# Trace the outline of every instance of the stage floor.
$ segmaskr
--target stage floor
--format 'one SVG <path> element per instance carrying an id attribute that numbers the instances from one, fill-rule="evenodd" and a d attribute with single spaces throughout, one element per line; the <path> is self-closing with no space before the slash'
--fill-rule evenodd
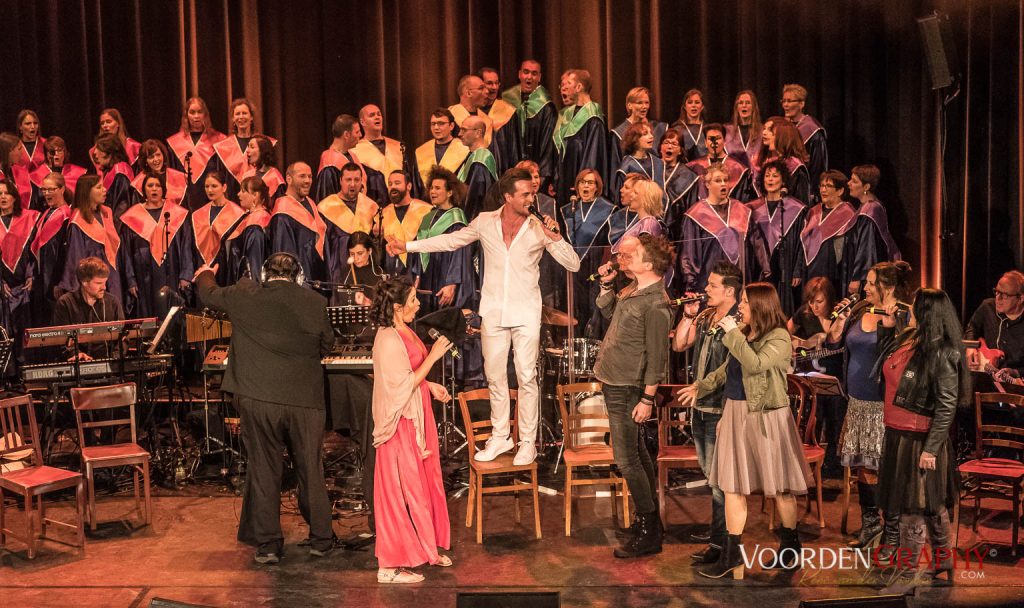
<path id="1" fill-rule="evenodd" d="M 153 526 L 140 528 L 130 512 L 131 498 L 100 498 L 99 520 L 112 520 L 88 538 L 85 556 L 75 548 L 45 542 L 36 560 L 27 561 L 23 545 L 12 540 L 0 554 L 0 606 L 68 607 L 148 607 L 153 597 L 208 606 L 409 606 L 414 602 L 431 607 L 455 606 L 457 593 L 491 591 L 557 591 L 563 606 L 797 606 L 799 600 L 878 595 L 886 585 L 875 571 L 805 570 L 794 575 L 764 571 L 755 566 L 742 582 L 708 580 L 696 575 L 689 556 L 700 548 L 687 537 L 700 526 L 673 522 L 662 555 L 636 560 L 616 560 L 610 553 L 615 544 L 608 498 L 579 498 L 572 538 L 565 538 L 561 496 L 541 496 L 543 540 L 534 539 L 529 501 L 524 501 L 523 524 L 514 524 L 511 497 L 488 497 L 483 545 L 476 545 L 474 530 L 464 527 L 466 498 L 450 500 L 454 568 L 422 567 L 427 581 L 416 585 L 378 585 L 372 547 L 362 551 L 338 550 L 324 558 L 314 558 L 295 544 L 307 535 L 292 501 L 285 501 L 283 520 L 287 542 L 285 558 L 276 566 L 259 566 L 252 561 L 252 549 L 233 539 L 242 499 L 208 488 L 205 495 L 170 495 L 155 497 Z M 984 570 L 957 574 L 955 587 L 917 588 L 911 606 L 967 606 L 1024 605 L 1024 562 L 1002 558 L 1002 563 L 986 561 Z M 838 547 L 846 543 L 839 533 L 839 503 L 833 481 L 826 505 L 827 528 L 820 529 L 813 511 L 800 521 L 801 536 L 805 546 Z M 959 545 L 964 550 L 985 541 L 1008 542 L 1010 514 L 985 512 L 978 535 L 971 532 L 969 509 L 961 523 Z M 671 522 L 703 521 L 710 504 L 706 489 L 673 496 L 668 510 Z M 761 498 L 751 497 L 745 544 L 777 547 L 777 538 L 766 530 L 767 516 L 760 512 Z M 335 521 L 336 533 L 343 538 L 365 531 L 365 517 L 353 514 Z M 71 511 L 67 502 L 47 511 L 59 517 Z M 17 526 L 22 514 L 13 508 L 7 512 Z M 858 527 L 857 506 L 851 508 L 852 527 Z"/>

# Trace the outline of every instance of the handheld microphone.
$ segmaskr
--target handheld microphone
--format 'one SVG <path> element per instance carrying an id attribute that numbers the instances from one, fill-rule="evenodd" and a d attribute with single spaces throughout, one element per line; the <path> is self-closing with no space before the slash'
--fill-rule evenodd
<path id="1" fill-rule="evenodd" d="M 703 303 L 707 301 L 708 297 L 706 294 L 700 294 L 695 296 L 689 297 L 682 297 L 669 301 L 670 305 L 675 306 L 683 305 L 698 302 Z"/>
<path id="2" fill-rule="evenodd" d="M 599 279 L 603 277 L 599 272 L 595 272 L 587 277 L 587 282 L 592 282 Z M 612 261 L 610 268 L 612 272 L 617 272 L 619 269 L 619 265 L 617 261 Z"/>
<path id="3" fill-rule="evenodd" d="M 531 204 L 528 208 L 528 212 L 540 221 L 542 225 L 546 226 L 544 221 L 544 217 L 538 210 L 535 205 Z M 559 232 L 559 228 L 556 226 L 551 230 L 557 234 Z"/>
<path id="4" fill-rule="evenodd" d="M 722 328 L 717 324 L 711 328 L 706 332 L 710 336 L 715 336 L 721 332 Z M 734 317 L 737 323 L 742 322 L 742 314 L 737 311 L 735 315 L 728 315 Z"/>
<path id="5" fill-rule="evenodd" d="M 456 359 L 460 358 L 460 354 L 458 349 L 453 343 L 449 347 L 448 351 L 451 356 Z M 427 331 L 429 336 L 436 341 L 442 336 L 440 332 L 435 328 L 431 328 Z"/>
<path id="6" fill-rule="evenodd" d="M 830 319 L 833 320 L 837 319 L 843 312 L 845 312 L 856 304 L 862 297 L 858 294 L 853 294 L 848 297 L 845 304 L 841 304 L 836 306 L 830 315 Z"/>
<path id="7" fill-rule="evenodd" d="M 889 316 L 889 314 L 885 308 L 875 307 L 870 307 L 866 309 L 866 312 L 873 314 L 885 316 Z M 896 315 L 900 315 L 905 314 L 908 312 L 907 308 L 901 304 L 897 304 L 897 309 L 895 313 Z"/>

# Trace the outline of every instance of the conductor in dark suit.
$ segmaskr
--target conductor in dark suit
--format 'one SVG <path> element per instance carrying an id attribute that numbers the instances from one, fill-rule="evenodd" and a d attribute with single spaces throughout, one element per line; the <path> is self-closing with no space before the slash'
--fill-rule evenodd
<path id="1" fill-rule="evenodd" d="M 326 313 L 327 299 L 301 285 L 303 280 L 300 262 L 291 254 L 282 252 L 272 255 L 264 262 L 261 284 L 245 277 L 230 287 L 218 287 L 215 281 L 216 265 L 199 268 L 194 279 L 203 304 L 226 311 L 233 325 L 228 363 L 221 389 L 234 395 L 241 415 L 241 435 L 248 452 L 248 472 L 237 539 L 257 547 L 255 559 L 258 563 L 277 563 L 284 549 L 280 520 L 280 499 L 284 448 L 288 449 L 298 477 L 298 496 L 300 511 L 309 525 L 310 555 L 325 556 L 333 546 L 332 517 L 321 460 L 321 444 L 325 421 L 324 387 L 321 359 L 333 346 L 333 332 Z"/>

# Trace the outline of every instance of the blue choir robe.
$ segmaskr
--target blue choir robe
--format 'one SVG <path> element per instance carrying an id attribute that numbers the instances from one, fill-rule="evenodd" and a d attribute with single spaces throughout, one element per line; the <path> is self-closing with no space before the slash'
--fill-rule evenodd
<path id="1" fill-rule="evenodd" d="M 864 282 L 871 267 L 880 262 L 901 260 L 901 254 L 889 230 L 886 210 L 880 202 L 874 200 L 861 204 L 857 211 L 857 217 L 849 233 L 844 257 L 849 260 L 847 280 Z"/>
<path id="2" fill-rule="evenodd" d="M 750 127 L 731 124 L 727 124 L 724 139 L 726 153 L 731 157 L 742 163 L 750 171 L 753 176 L 760 165 L 760 156 L 763 142 L 761 132 L 750 133 Z"/>
<path id="3" fill-rule="evenodd" d="M 611 130 L 616 150 L 620 150 L 618 156 L 615 160 L 620 162 L 625 155 L 621 150 L 621 143 L 625 135 L 632 123 L 627 119 Z M 669 124 L 655 120 L 648 119 L 648 123 L 651 127 L 654 138 L 655 146 L 651 152 L 656 156 L 660 156 L 659 143 L 666 132 Z"/>
<path id="4" fill-rule="evenodd" d="M 63 269 L 58 287 L 66 293 L 80 288 L 76 272 L 79 262 L 86 257 L 96 257 L 106 262 L 110 272 L 107 283 L 107 292 L 123 303 L 122 273 L 131 272 L 115 224 L 112 211 L 102 204 L 91 222 L 87 222 L 77 210 L 72 212 L 67 229 L 67 245 L 65 251 Z"/>
<path id="5" fill-rule="evenodd" d="M 626 207 L 618 207 L 612 214 L 609 220 L 607 239 L 607 244 L 610 246 L 617 244 L 624 234 L 638 222 L 639 218 L 637 214 Z"/>
<path id="6" fill-rule="evenodd" d="M 725 156 L 715 162 L 721 163 L 729 177 L 729 197 L 745 203 L 756 198 L 756 192 L 753 186 L 750 172 L 743 163 L 729 156 Z M 698 184 L 698 200 L 705 199 L 707 195 L 707 187 L 703 178 L 713 162 L 709 157 L 704 156 L 688 163 L 687 166 L 699 177 Z"/>
<path id="7" fill-rule="evenodd" d="M 779 201 L 767 201 L 763 198 L 757 199 L 748 204 L 752 212 L 756 226 L 761 235 L 758 244 L 766 249 L 764 256 L 770 262 L 770 280 L 776 287 L 783 309 L 787 316 L 792 316 L 802 300 L 800 296 L 803 287 L 792 288 L 792 280 L 801 278 L 802 272 L 800 257 L 800 233 L 803 227 L 807 209 L 803 203 L 795 198 L 786 196 Z"/>
<path id="8" fill-rule="evenodd" d="M 391 204 L 385 206 L 375 218 L 381 220 L 383 224 L 382 232 L 385 237 L 393 237 L 403 242 L 415 240 L 423 218 L 434 209 L 429 203 L 416 199 L 411 199 L 407 205 L 398 206 Z M 392 256 L 384 252 L 383 257 L 383 267 L 386 273 L 391 276 L 403 275 L 408 273 L 408 253 L 403 253 L 396 256 Z"/>
<path id="9" fill-rule="evenodd" d="M 628 175 L 634 173 L 642 175 L 649 179 L 663 190 L 663 209 L 667 206 L 668 196 L 666 192 L 665 165 L 663 160 L 649 153 L 645 158 L 638 158 L 629 154 L 622 158 L 614 177 L 609 198 L 621 205 L 621 187 Z"/>
<path id="10" fill-rule="evenodd" d="M 42 186 L 42 181 L 51 173 L 59 173 L 64 177 L 66 189 L 73 195 L 79 178 L 88 171 L 83 167 L 69 163 L 65 163 L 62 167 L 54 167 L 44 164 L 39 166 L 36 170 L 29 174 L 29 178 L 34 186 L 30 208 L 40 211 L 44 211 L 49 207 L 40 189 Z"/>
<path id="11" fill-rule="evenodd" d="M 122 215 L 121 243 L 132 272 L 126 273 L 128 294 L 124 306 L 127 318 L 163 317 L 174 303 L 184 302 L 185 296 L 179 293 L 180 280 L 192 281 L 195 269 L 187 235 L 186 222 L 189 214 L 187 210 L 173 201 L 165 200 L 163 208 L 152 212 L 139 202 Z M 162 298 L 160 293 L 165 287 L 169 292 Z M 136 296 L 129 294 L 133 287 L 138 291 Z"/>
<path id="12" fill-rule="evenodd" d="M 349 269 L 348 259 L 349 241 L 351 234 L 355 232 L 371 233 L 378 208 L 378 204 L 360 192 L 355 201 L 345 201 L 338 195 L 333 195 L 321 201 L 318 205 L 319 213 L 326 225 L 325 240 L 327 279 L 334 283 L 343 283 Z"/>
<path id="13" fill-rule="evenodd" d="M 359 141 L 351 151 L 359 160 L 367 174 L 366 195 L 379 204 L 387 204 L 387 179 L 394 170 L 403 170 L 409 175 L 412 186 L 411 193 L 412 197 L 422 199 L 424 195 L 424 186 L 420 177 L 411 151 L 406 149 L 405 144 L 397 140 L 387 137 L 372 141 L 365 138 Z M 369 172 L 369 168 L 381 175 L 381 182 L 379 186 L 373 184 Z"/>
<path id="14" fill-rule="evenodd" d="M 603 263 L 605 250 L 603 246 L 607 241 L 610 220 L 616 209 L 616 205 L 601 196 L 588 202 L 579 201 L 575 206 L 568 204 L 561 207 L 561 214 L 565 228 L 565 236 L 580 259 L 580 269 L 573 274 L 573 316 L 580 324 L 586 337 L 602 337 L 593 333 L 595 326 L 591 322 L 596 312 L 595 302 L 599 291 L 599 281 L 589 281 L 588 277 L 597 272 L 597 268 Z"/>
<path id="15" fill-rule="evenodd" d="M 308 198 L 301 202 L 286 194 L 275 201 L 269 225 L 270 243 L 270 254 L 284 251 L 293 254 L 299 261 L 306 279 L 310 281 L 325 281 L 328 277 L 326 258 L 326 225 L 315 204 Z"/>
<path id="16" fill-rule="evenodd" d="M 487 202 L 489 192 L 498 179 L 496 160 L 487 148 L 480 148 L 471 152 L 456 175 L 467 187 L 465 210 L 466 217 L 470 222 L 482 211 L 490 211 L 494 205 Z"/>
<path id="17" fill-rule="evenodd" d="M 848 243 L 850 232 L 857 220 L 857 213 L 853 206 L 844 201 L 831 210 L 827 210 L 821 203 L 809 208 L 801 235 L 800 264 L 805 282 L 814 277 L 823 276 L 829 279 L 836 291 L 837 297 L 846 295 L 849 280 L 849 265 L 851 261 L 846 253 L 849 249 Z"/>
<path id="18" fill-rule="evenodd" d="M 103 174 L 102 181 L 107 193 L 104 205 L 112 210 L 114 219 L 118 230 L 121 224 L 120 218 L 123 213 L 140 199 L 138 192 L 131 186 L 134 174 L 128 164 L 121 162 Z"/>
<path id="19" fill-rule="evenodd" d="M 245 153 L 251 137 L 243 137 L 233 134 L 227 136 L 213 144 L 215 155 L 210 161 L 215 169 L 225 177 L 227 188 L 227 199 L 232 200 L 238 200 L 237 196 L 242 181 L 251 168 Z M 266 138 L 276 147 L 277 139 L 270 137 Z M 275 191 L 272 187 L 270 191 L 272 198 Z"/>
<path id="20" fill-rule="evenodd" d="M 445 144 L 437 144 L 434 139 L 429 140 L 417 148 L 415 153 L 417 168 L 422 181 L 429 191 L 429 174 L 434 166 L 440 166 L 454 173 L 458 173 L 470 153 L 469 148 L 458 139 L 454 138 Z"/>
<path id="21" fill-rule="evenodd" d="M 756 228 L 751 208 L 734 199 L 729 199 L 726 221 L 715 211 L 707 200 L 700 201 L 687 211 L 683 224 L 679 260 L 681 291 L 686 292 L 702 292 L 707 283 L 708 276 L 717 262 L 726 260 L 740 267 L 747 282 L 767 279 L 769 264 L 760 231 Z"/>
<path id="22" fill-rule="evenodd" d="M 682 221 L 687 210 L 700 199 L 699 176 L 683 162 L 677 162 L 674 166 L 665 168 L 665 190 L 667 202 L 663 214 L 664 219 L 670 239 L 674 241 L 680 239 Z"/>
<path id="23" fill-rule="evenodd" d="M 218 285 L 222 287 L 230 285 L 231 278 L 230 245 L 226 242 L 240 235 L 239 229 L 244 219 L 245 211 L 238 205 L 229 200 L 223 206 L 217 207 L 210 202 L 191 213 L 185 232 L 189 246 L 187 248 L 195 269 L 205 264 L 217 264 L 216 280 Z"/>
<path id="24" fill-rule="evenodd" d="M 817 198 L 817 181 L 811 182 L 806 164 L 794 157 L 787 157 L 782 160 L 788 169 L 790 176 L 785 185 L 785 194 L 796 198 L 810 207 Z M 760 186 L 763 175 L 763 165 L 752 178 L 759 196 L 761 195 Z M 769 161 L 781 159 L 772 156 Z"/>
<path id="25" fill-rule="evenodd" d="M 19 363 L 23 362 L 21 354 L 23 342 L 22 337 L 24 330 L 29 327 L 32 319 L 31 292 L 27 283 L 31 278 L 35 282 L 36 268 L 36 260 L 29 250 L 40 212 L 25 208 L 16 216 L 6 216 L 10 224 L 0 220 L 0 259 L 2 259 L 2 278 L 4 285 L 10 292 L 10 296 L 3 299 L 2 314 L 3 324 L 10 338 L 14 339 L 14 355 Z"/>
<path id="26" fill-rule="evenodd" d="M 229 240 L 230 248 L 230 271 L 229 280 L 232 285 L 244 277 L 259 282 L 263 265 L 268 256 L 269 244 L 268 228 L 271 218 L 270 213 L 261 207 L 248 212 L 246 217 L 238 229 L 240 235 Z"/>
<path id="27" fill-rule="evenodd" d="M 53 290 L 60 281 L 64 270 L 64 261 L 68 222 L 72 213 L 72 208 L 65 204 L 55 209 L 49 208 L 40 213 L 35 229 L 35 234 L 29 249 L 36 260 L 36 273 L 31 296 L 35 304 L 32 308 L 34 326 L 39 327 L 50 323 L 57 298 Z"/>
<path id="28" fill-rule="evenodd" d="M 556 200 L 561 204 L 568 203 L 575 185 L 576 178 L 580 171 L 587 168 L 596 170 L 605 182 L 605 197 L 611 193 L 611 171 L 613 170 L 609 137 L 604 115 L 599 105 L 592 101 L 582 106 L 568 106 L 559 113 L 558 122 L 552 137 L 558 157 L 556 185 Z"/>
<path id="29" fill-rule="evenodd" d="M 360 166 L 363 174 L 363 189 L 365 194 L 380 205 L 388 204 L 388 191 L 384 174 L 361 163 L 354 151 L 341 152 L 328 148 L 322 152 L 318 169 L 311 195 L 315 201 L 319 202 L 325 198 L 340 191 L 341 168 L 350 161 Z"/>
<path id="30" fill-rule="evenodd" d="M 204 187 L 206 174 L 218 170 L 214 145 L 224 139 L 225 135 L 216 131 L 197 133 L 180 131 L 165 139 L 170 151 L 167 163 L 169 167 L 185 172 L 190 179 L 182 205 L 191 210 L 197 209 L 208 202 Z"/>
<path id="31" fill-rule="evenodd" d="M 451 252 L 417 253 L 409 254 L 409 265 L 411 273 L 418 281 L 419 296 L 422 305 L 421 316 L 439 309 L 437 293 L 440 289 L 449 285 L 456 285 L 454 301 L 450 306 L 458 308 L 470 308 L 476 303 L 477 278 L 473 268 L 471 247 L 463 247 Z M 447 210 L 433 209 L 423 217 L 416 238 L 420 240 L 458 231 L 468 225 L 467 218 L 461 209 L 454 207 Z"/>
<path id="32" fill-rule="evenodd" d="M 275 201 L 278 197 L 283 196 L 287 190 L 287 186 L 285 178 L 281 172 L 275 167 L 271 167 L 265 166 L 259 171 L 254 167 L 249 166 L 242 176 L 242 179 L 259 176 L 267 187 L 270 197 L 271 202 Z M 237 200 L 229 196 L 228 200 Z"/>
<path id="33" fill-rule="evenodd" d="M 492 137 L 488 148 L 494 156 L 499 176 L 516 165 L 522 158 L 522 139 L 516 107 L 498 97 L 491 106 L 486 106 L 481 109 L 488 117 L 492 124 Z"/>
<path id="34" fill-rule="evenodd" d="M 807 167 L 809 183 L 815 186 L 819 183 L 820 175 L 828 169 L 827 135 L 823 126 L 815 119 L 808 115 L 804 115 L 796 125 L 803 140 L 804 146 L 809 156 Z M 810 193 L 811 200 L 805 201 L 809 204 L 815 204 L 819 201 L 819 193 L 813 187 Z"/>
<path id="35" fill-rule="evenodd" d="M 553 136 L 558 118 L 558 112 L 547 90 L 542 86 L 538 86 L 533 92 L 524 96 L 518 84 L 502 93 L 502 100 L 515 107 L 521 138 L 521 158 L 537 162 L 542 179 L 541 188 L 545 192 L 549 184 L 553 183 L 557 172 L 557 156 Z"/>
<path id="36" fill-rule="evenodd" d="M 695 125 L 691 124 L 685 124 L 677 120 L 672 126 L 680 132 L 681 136 L 680 142 L 683 156 L 687 162 L 692 161 L 707 155 L 707 151 L 704 131 L 705 125 L 703 121 Z"/>

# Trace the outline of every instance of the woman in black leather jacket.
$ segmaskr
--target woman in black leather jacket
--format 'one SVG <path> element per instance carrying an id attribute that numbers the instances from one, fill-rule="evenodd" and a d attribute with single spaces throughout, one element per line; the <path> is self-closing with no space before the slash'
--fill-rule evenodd
<path id="1" fill-rule="evenodd" d="M 958 405 L 966 404 L 970 398 L 970 379 L 961 342 L 961 328 L 952 304 L 943 290 L 926 288 L 919 291 L 913 305 L 911 326 L 899 334 L 895 332 L 894 305 L 883 320 L 879 332 L 880 357 L 875 369 L 883 389 L 885 434 L 879 472 L 879 501 L 883 511 L 900 513 L 900 556 L 909 557 L 916 566 L 923 546 L 927 541 L 934 551 L 945 548 L 948 552 L 936 571 L 924 572 L 932 577 L 946 571 L 952 581 L 952 554 L 949 509 L 955 504 L 959 490 L 959 478 L 949 436 Z"/>

